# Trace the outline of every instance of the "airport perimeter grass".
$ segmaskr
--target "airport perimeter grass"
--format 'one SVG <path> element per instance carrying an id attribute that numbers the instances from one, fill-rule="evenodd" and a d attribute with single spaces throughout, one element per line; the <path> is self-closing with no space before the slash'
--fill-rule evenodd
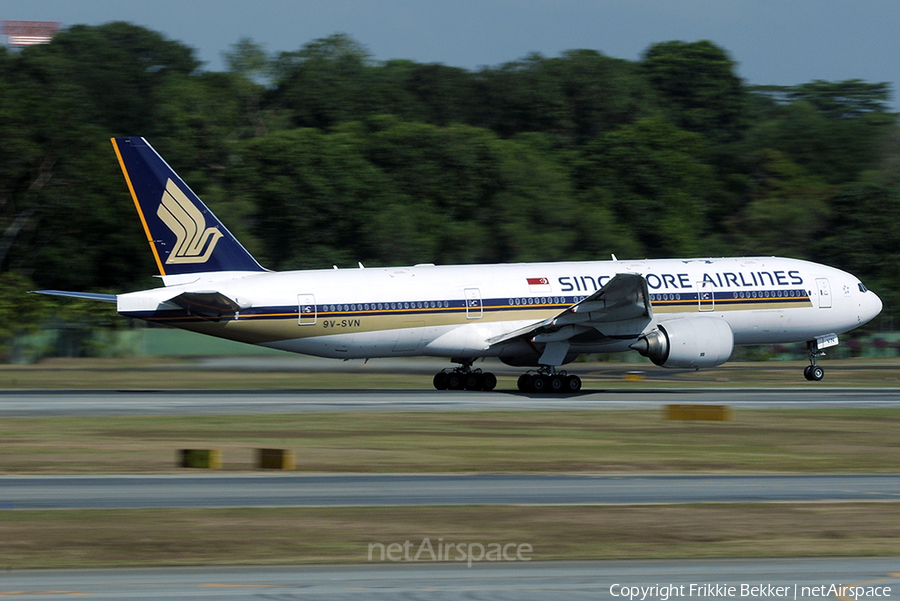
<path id="1" fill-rule="evenodd" d="M 675 422 L 665 420 L 661 411 L 638 410 L 594 411 L 534 411 L 311 413 L 281 415 L 165 416 L 14 418 L 0 420 L 0 474 L 136 474 L 177 472 L 176 455 L 183 448 L 222 449 L 225 471 L 253 471 L 256 448 L 281 448 L 296 451 L 296 469 L 301 472 L 512 473 L 803 473 L 897 473 L 900 469 L 900 409 L 737 410 L 732 422 Z"/>
<path id="2" fill-rule="evenodd" d="M 900 503 L 795 503 L 632 506 L 481 506 L 445 507 L 136 510 L 0 511 L 0 569 L 120 566 L 345 563 L 368 563 L 369 544 L 411 543 L 412 558 L 427 537 L 436 553 L 440 543 L 531 544 L 530 560 L 714 557 L 786 557 L 900 555 Z M 373 560 L 382 560 L 378 546 L 374 548 Z"/>

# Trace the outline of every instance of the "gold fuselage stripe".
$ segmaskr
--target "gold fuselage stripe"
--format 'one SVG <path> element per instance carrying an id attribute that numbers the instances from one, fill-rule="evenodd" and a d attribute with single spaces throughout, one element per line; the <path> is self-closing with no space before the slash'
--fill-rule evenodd
<path id="1" fill-rule="evenodd" d="M 188 316 L 132 316 L 189 330 L 251 343 L 259 343 L 308 338 L 337 334 L 351 334 L 407 328 L 414 321 L 418 327 L 426 325 L 430 327 L 504 321 L 537 321 L 557 315 L 560 310 L 570 307 L 571 303 L 540 303 L 529 305 L 485 304 L 480 317 L 470 319 L 464 307 L 426 308 L 411 310 L 373 310 L 318 311 L 315 323 L 301 324 L 297 322 L 300 315 L 297 311 L 274 311 L 223 316 L 220 321 Z M 653 301 L 654 313 L 695 315 L 750 310 L 771 310 L 780 311 L 813 306 L 807 297 L 777 297 L 778 303 L 758 302 L 765 299 L 718 299 L 715 309 L 707 313 L 699 311 L 697 299 L 675 301 Z"/>
<path id="2" fill-rule="evenodd" d="M 159 256 L 147 223 L 141 208 L 135 191 L 129 175 L 117 145 L 116 139 L 112 137 L 111 141 L 119 163 L 124 175 L 128 187 L 132 197 L 148 241 L 160 273 L 160 275 L 166 275 L 164 268 Z"/>

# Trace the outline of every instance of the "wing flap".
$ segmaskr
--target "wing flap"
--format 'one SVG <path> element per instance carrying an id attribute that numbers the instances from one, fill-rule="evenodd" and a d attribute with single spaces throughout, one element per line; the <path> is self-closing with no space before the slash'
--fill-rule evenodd
<path id="1" fill-rule="evenodd" d="M 551 324 L 555 318 L 550 318 L 545 320 L 531 324 L 504 334 L 487 339 L 486 343 L 491 347 L 499 345 L 521 337 L 526 337 Z"/>
<path id="2" fill-rule="evenodd" d="M 537 342 L 563 341 L 583 333 L 593 327 L 599 329 L 605 325 L 622 325 L 627 330 L 635 330 L 635 336 L 652 318 L 652 312 L 646 280 L 640 274 L 617 274 L 601 289 L 555 316 L 489 339 L 485 341 L 492 347 L 522 338 L 533 339 Z M 613 328 L 620 336 L 619 328 Z"/>

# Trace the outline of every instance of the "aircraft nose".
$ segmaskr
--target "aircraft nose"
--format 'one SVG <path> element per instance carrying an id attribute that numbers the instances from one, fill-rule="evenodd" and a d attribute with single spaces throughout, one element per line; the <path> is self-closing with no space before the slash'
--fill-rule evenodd
<path id="1" fill-rule="evenodd" d="M 869 321 L 879 315 L 883 308 L 883 301 L 875 293 L 870 290 L 865 293 L 865 300 L 863 306 L 863 317 L 865 321 Z"/>
<path id="2" fill-rule="evenodd" d="M 881 299 L 873 292 L 872 294 L 874 303 L 873 304 L 873 317 L 879 315 L 883 308 L 883 303 Z"/>

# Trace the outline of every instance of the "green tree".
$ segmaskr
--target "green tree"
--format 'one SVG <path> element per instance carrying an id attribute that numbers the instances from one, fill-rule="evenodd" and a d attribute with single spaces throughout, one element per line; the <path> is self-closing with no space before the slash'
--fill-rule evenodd
<path id="1" fill-rule="evenodd" d="M 490 145 L 494 137 L 490 132 L 461 125 L 453 125 L 445 128 L 419 123 L 404 122 L 392 117 L 379 117 L 368 121 L 364 144 L 364 154 L 367 160 L 388 178 L 393 200 L 411 206 L 411 215 L 418 215 L 421 222 L 426 213 L 432 215 L 426 222 L 430 222 L 428 246 L 433 254 L 427 257 L 400 256 L 388 258 L 405 262 L 465 263 L 483 260 L 488 253 L 489 234 L 478 219 L 486 209 L 485 202 L 496 184 L 495 167 Z"/>
<path id="2" fill-rule="evenodd" d="M 0 276 L 0 361 L 6 362 L 10 360 L 11 344 L 16 336 L 36 330 L 39 324 L 49 316 L 52 303 L 45 297 L 38 295 L 28 295 L 27 292 L 34 289 L 34 284 L 30 279 L 20 274 L 12 272 L 2 272 Z"/>
<path id="3" fill-rule="evenodd" d="M 534 133 L 505 140 L 488 130 L 462 125 L 441 128 L 429 125 L 405 123 L 391 118 L 380 118 L 367 143 L 365 156 L 391 180 L 393 190 L 411 204 L 411 214 L 423 214 L 423 209 L 433 216 L 426 221 L 433 225 L 431 236 L 435 254 L 425 259 L 417 257 L 415 262 L 464 263 L 521 260 L 555 260 L 565 258 L 572 246 L 575 218 L 574 196 L 568 174 L 555 159 L 549 138 Z"/>
<path id="4" fill-rule="evenodd" d="M 159 125 L 157 96 L 169 78 L 194 71 L 197 65 L 190 49 L 164 39 L 158 34 L 120 22 L 98 27 L 77 26 L 58 35 L 50 44 L 25 49 L 13 59 L 4 61 L 0 94 L 9 91 L 12 98 L 3 150 L 16 153 L 16 158 L 4 162 L 8 177 L 3 183 L 1 266 L 30 275 L 41 284 L 59 288 L 86 289 L 112 286 L 123 287 L 144 279 L 136 277 L 136 268 L 150 267 L 145 242 L 108 140 L 112 131 L 119 127 L 151 132 Z"/>
<path id="5" fill-rule="evenodd" d="M 274 269 L 309 268 L 330 268 L 332 264 L 351 265 L 370 256 L 361 243 L 360 225 L 371 219 L 375 209 L 385 197 L 386 181 L 361 156 L 358 140 L 350 133 L 328 134 L 309 128 L 272 133 L 268 137 L 245 140 L 234 147 L 227 175 L 227 191 L 235 201 L 255 207 L 253 230 L 260 242 L 260 261 L 267 267 Z"/>
<path id="6" fill-rule="evenodd" d="M 235 88 L 234 92 L 241 98 L 247 120 L 253 125 L 253 132 L 257 137 L 266 135 L 268 129 L 262 113 L 261 102 L 265 86 L 271 78 L 273 71 L 272 60 L 262 47 L 249 38 L 243 38 L 233 45 L 231 51 L 223 54 L 230 72 L 235 76 L 230 86 Z"/>
<path id="7" fill-rule="evenodd" d="M 478 101 L 475 75 L 464 69 L 437 64 L 421 64 L 406 60 L 390 60 L 376 71 L 376 90 L 374 95 L 381 102 L 376 112 L 395 115 L 406 121 L 422 122 L 440 126 L 470 122 L 470 116 Z"/>
<path id="8" fill-rule="evenodd" d="M 705 141 L 697 134 L 681 130 L 656 116 L 617 128 L 586 147 L 578 170 L 579 188 L 591 197 L 600 199 L 604 207 L 615 215 L 616 221 L 629 228 L 640 242 L 647 257 L 692 256 L 704 253 L 709 199 L 716 193 L 717 186 L 712 168 L 706 163 L 707 149 Z"/>
<path id="9" fill-rule="evenodd" d="M 866 172 L 857 180 L 838 189 L 831 200 L 832 213 L 827 229 L 816 247 L 817 256 L 858 276 L 885 301 L 885 314 L 887 319 L 892 319 L 900 302 L 900 284 L 896 276 L 900 268 L 900 230 L 897 226 L 900 220 L 900 133 L 894 127 L 881 148 L 880 161 L 876 168 Z"/>
<path id="10" fill-rule="evenodd" d="M 900 288 L 896 275 L 900 269 L 900 230 L 896 225 L 900 220 L 900 195 L 896 186 L 878 177 L 872 177 L 850 184 L 839 191 L 832 200 L 833 213 L 827 233 L 817 246 L 817 255 L 822 260 L 853 273 L 879 294 L 885 303 L 887 316 L 893 316 L 900 305 Z"/>
<path id="11" fill-rule="evenodd" d="M 763 120 L 747 133 L 747 144 L 753 148 L 771 148 L 784 152 L 797 164 L 832 183 L 845 183 L 853 180 L 877 161 L 878 153 L 885 136 L 891 131 L 890 122 L 885 122 L 881 115 L 866 115 L 858 117 L 835 118 L 821 111 L 811 102 L 798 100 L 789 104 L 777 107 L 767 119 Z"/>
<path id="12" fill-rule="evenodd" d="M 229 72 L 239 74 L 248 81 L 263 84 L 272 73 L 272 59 L 265 51 L 263 47 L 248 37 L 244 37 L 231 46 L 231 50 L 223 53 Z"/>
<path id="13" fill-rule="evenodd" d="M 510 140 L 496 140 L 492 144 L 497 160 L 497 184 L 487 203 L 488 210 L 482 218 L 485 228 L 494 238 L 494 255 L 489 258 L 493 261 L 546 261 L 571 259 L 577 232 L 579 210 L 570 178 L 554 155 L 550 141 L 547 137 L 537 134 L 522 134 Z"/>
<path id="14" fill-rule="evenodd" d="M 565 97 L 559 80 L 548 68 L 546 59 L 539 54 L 532 54 L 522 60 L 507 63 L 496 69 L 485 69 L 479 75 L 481 101 L 475 109 L 472 124 L 487 127 L 506 137 L 522 132 L 538 132 L 563 135 L 573 129 Z"/>
<path id="15" fill-rule="evenodd" d="M 370 94 L 374 66 L 368 52 L 358 43 L 345 34 L 337 34 L 308 43 L 300 51 L 280 53 L 274 63 L 276 89 L 273 93 L 273 98 L 292 112 L 295 127 L 326 128 L 370 114 L 372 105 L 375 101 Z"/>
<path id="16" fill-rule="evenodd" d="M 739 214 L 732 216 L 734 238 L 737 242 L 739 253 L 749 255 L 768 255 L 781 254 L 801 258 L 813 258 L 818 239 L 829 221 L 831 211 L 829 201 L 834 189 L 822 179 L 809 173 L 792 161 L 783 153 L 770 149 L 763 149 L 754 154 L 754 166 L 752 182 L 748 189 L 745 206 Z"/>
<path id="17" fill-rule="evenodd" d="M 834 82 L 818 80 L 794 86 L 754 86 L 750 88 L 755 94 L 765 96 L 780 104 L 788 104 L 792 102 L 808 102 L 826 117 L 839 119 L 854 118 L 875 114 L 888 115 L 891 92 L 889 84 L 885 82 L 877 83 L 868 83 L 857 79 Z"/>
<path id="18" fill-rule="evenodd" d="M 583 144 L 619 126 L 632 123 L 640 118 L 648 116 L 655 109 L 653 93 L 632 62 L 611 58 L 592 50 L 571 50 L 563 53 L 559 58 L 547 59 L 547 69 L 558 81 L 566 102 L 568 116 L 566 121 L 571 124 L 570 138 L 577 144 Z"/>
<path id="19" fill-rule="evenodd" d="M 156 107 L 162 99 L 160 95 L 162 85 L 171 74 L 191 75 L 199 68 L 200 64 L 193 55 L 194 51 L 183 44 L 165 39 L 161 34 L 127 23 L 116 22 L 94 27 L 78 25 L 60 33 L 48 45 L 34 46 L 23 51 L 21 68 L 30 72 L 36 78 L 57 80 L 62 85 L 76 86 L 86 99 L 83 108 L 87 113 L 79 116 L 114 132 L 150 135 L 157 131 L 153 126 Z"/>
<path id="20" fill-rule="evenodd" d="M 702 134 L 714 142 L 724 142 L 738 139 L 744 126 L 745 94 L 741 81 L 735 73 L 735 64 L 724 50 L 707 40 L 694 42 L 672 41 L 653 45 L 644 54 L 641 67 L 650 84 L 656 91 L 671 120 L 682 129 Z"/>
<path id="21" fill-rule="evenodd" d="M 120 290 L 154 285 L 152 258 L 107 139 L 114 135 L 144 135 L 266 266 L 275 269 L 430 262 L 449 263 L 597 258 L 759 253 L 817 256 L 873 279 L 873 287 L 893 290 L 892 212 L 900 143 L 887 85 L 854 80 L 746 90 L 726 52 L 709 42 L 668 42 L 651 46 L 639 63 L 610 58 L 592 50 L 572 50 L 550 58 L 536 55 L 478 71 L 400 60 L 376 63 L 363 46 L 342 33 L 315 41 L 272 60 L 253 40 L 241 39 L 226 53 L 227 73 L 202 72 L 190 47 L 128 23 L 71 27 L 48 44 L 13 52 L 0 50 L 0 271 L 33 277 L 36 287 Z"/>

